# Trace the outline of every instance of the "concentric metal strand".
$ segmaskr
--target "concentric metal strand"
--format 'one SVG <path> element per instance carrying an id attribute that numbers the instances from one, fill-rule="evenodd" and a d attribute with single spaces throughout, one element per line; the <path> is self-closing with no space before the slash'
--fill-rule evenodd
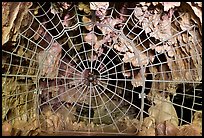
<path id="1" fill-rule="evenodd" d="M 52 21 L 52 18 L 51 20 L 47 13 L 52 9 L 50 7 L 48 11 L 45 11 L 43 7 L 39 4 L 41 10 L 42 9 L 43 10 L 45 14 L 48 19 L 49 20 L 45 22 L 51 22 L 52 26 L 53 24 L 53 29 L 54 27 L 55 29 L 58 33 L 59 35 L 60 32 L 57 28 L 56 26 L 58 25 L 55 25 Z M 56 15 L 53 15 L 53 19 L 54 17 Z M 52 29 L 52 28 L 50 29 L 51 31 Z M 60 21 L 60 18 L 59 19 Z M 60 22 L 59 21 L 59 23 L 60 23 Z M 61 25 L 62 25 L 62 24 L 61 23 Z"/>
<path id="2" fill-rule="evenodd" d="M 112 113 L 113 113 L 115 109 L 119 109 L 120 112 L 124 114 L 119 107 L 122 102 L 121 100 L 120 103 L 117 105 L 114 103 L 112 99 L 113 99 L 114 95 L 113 94 L 111 98 L 104 92 L 103 91 L 103 95 L 105 95 L 108 99 L 106 103 L 110 102 L 113 103 L 116 108 L 110 111 Z M 96 86 L 95 89 L 98 89 L 99 92 L 99 90 L 102 91 L 100 87 Z"/>
<path id="3" fill-rule="evenodd" d="M 104 61 L 106 57 L 107 57 L 109 52 L 110 52 L 110 50 L 114 49 L 111 47 L 105 46 L 109 49 L 108 50 L 105 55 L 101 61 L 99 65 L 96 69 L 99 70 L 99 68 Z M 119 56 L 117 54 L 111 59 L 115 59 L 116 56 Z M 106 64 L 107 65 L 109 62 Z M 100 69 L 101 70 L 104 68 Z M 104 54 L 103 52 L 102 54 Z M 112 43 L 112 45 L 113 45 L 113 44 Z M 111 63 L 111 60 L 110 61 Z M 104 67 L 105 67 L 105 66 L 104 65 Z"/>
<path id="4" fill-rule="evenodd" d="M 60 61 L 67 65 L 78 72 L 80 73 L 82 72 L 78 70 L 74 67 L 69 64 L 69 62 L 70 64 L 72 60 L 77 66 L 78 63 L 73 59 L 75 58 L 68 54 L 70 53 L 68 53 L 72 48 L 73 47 L 75 46 L 73 44 L 72 46 L 67 52 L 62 46 L 62 50 L 64 50 L 66 54 L 60 59 Z M 64 60 L 63 62 L 63 58 L 67 58 L 64 56 L 69 56 L 70 60 L 67 64 Z M 83 70 L 81 67 L 79 68 L 82 70 Z M 76 56 L 76 55 L 75 54 L 75 56 Z M 78 56 L 78 55 L 77 54 L 77 56 Z"/>
<path id="5" fill-rule="evenodd" d="M 72 44 L 72 46 L 76 52 L 77 53 L 78 53 L 75 48 L 74 43 L 73 45 L 72 41 L 66 31 L 66 34 Z M 34 18 L 40 23 L 38 24 L 41 24 L 39 20 L 36 18 L 35 17 L 32 13 L 31 13 Z M 66 52 L 68 56 L 72 58 L 73 57 L 69 56 L 69 54 L 62 48 L 65 52 L 65 54 Z M 48 32 L 50 36 L 52 36 L 49 32 L 50 31 L 46 31 Z M 81 57 L 77 54 L 77 55 L 79 58 Z M 48 30 L 46 28 L 43 29 Z M 47 40 L 45 39 L 44 39 L 45 41 Z M 75 62 L 74 59 L 73 61 Z M 43 25 L 43 27 L 44 27 L 44 26 Z M 43 47 L 43 49 L 44 49 L 44 48 Z M 71 49 L 71 48 L 70 47 L 70 49 Z"/>
<path id="6" fill-rule="evenodd" d="M 80 55 L 78 55 L 78 51 L 76 49 L 73 42 L 72 41 L 67 32 L 65 32 L 68 37 L 69 41 L 70 39 L 71 45 L 72 45 L 74 49 L 77 54 L 76 54 L 78 57 L 81 62 L 82 60 Z M 82 63 L 84 68 L 86 68 L 86 67 L 83 62 Z"/>
<path id="7" fill-rule="evenodd" d="M 12 64 L 12 60 L 14 60 L 12 57 L 13 55 L 17 57 L 21 58 L 21 60 L 22 62 L 22 59 L 33 61 L 31 62 L 36 62 L 36 60 L 30 59 L 25 57 L 21 57 L 18 55 L 17 54 L 8 52 L 4 50 L 1 51 L 4 53 L 6 53 L 12 55 L 11 58 L 10 62 L 8 63 L 3 62 L 3 65 L 8 65 L 9 67 L 7 71 L 9 71 L 12 65 L 13 66 L 19 67 L 19 65 Z M 23 66 L 21 67 L 28 68 L 27 66 Z M 19 74 L 12 74 L 13 76 L 17 75 Z M 25 77 L 27 77 L 26 74 Z M 35 68 L 31 68 L 34 69 L 35 69 Z M 10 75 L 11 75 L 11 74 L 7 74 Z M 37 70 L 38 69 L 36 69 L 36 70 Z"/>
<path id="8" fill-rule="evenodd" d="M 75 113 L 72 113 L 71 111 L 73 110 L 74 106 L 75 106 L 82 94 L 83 95 L 83 93 L 86 88 L 86 87 L 82 90 L 81 94 L 78 96 L 77 100 L 75 101 L 75 103 L 73 103 L 73 105 L 71 108 L 68 112 L 67 114 L 70 114 L 71 112 L 72 114 L 77 115 Z M 57 112 L 57 110 L 59 110 L 61 108 L 61 106 L 63 106 L 64 104 L 61 104 L 60 107 L 58 107 L 59 108 L 52 112 L 55 113 Z M 44 119 L 44 121 L 41 121 L 41 124 L 43 124 L 43 122 L 45 122 L 46 120 Z M 70 97 L 68 97 L 70 99 L 72 96 L 71 94 Z M 80 87 L 80 90 L 82 87 Z M 49 102 L 48 103 L 51 106 Z M 68 90 L 67 92 L 70 91 Z M 42 104 L 39 106 L 40 107 Z M 54 98 L 56 98 L 55 96 Z M 59 96 L 56 96 L 59 97 Z M 43 111 L 40 111 L 43 112 Z M 45 117 L 43 116 L 45 118 Z M 81 117 L 79 116 L 79 117 Z M 52 107 L 51 107 L 52 108 Z M 40 109 L 41 110 L 41 109 Z M 67 109 L 68 110 L 68 109 Z"/>
<path id="9" fill-rule="evenodd" d="M 81 39 L 82 40 L 83 40 L 82 31 L 80 27 L 79 28 Z M 85 53 L 85 57 L 86 61 L 88 61 L 88 55 L 87 57 L 87 52 L 84 52 Z M 82 44 L 84 51 L 85 51 L 85 47 L 83 42 Z M 77 19 L 78 21 L 76 22 L 81 22 L 79 20 L 79 16 L 78 14 Z M 87 63 L 87 68 L 89 68 L 89 66 L 88 62 Z M 76 10 L 76 9 L 75 8 L 75 10 Z"/>
<path id="10" fill-rule="evenodd" d="M 68 114 L 72 113 L 73 114 L 77 116 L 78 116 L 78 117 L 78 121 L 77 122 L 79 121 L 80 117 L 82 117 L 84 116 L 81 116 L 81 112 L 83 108 L 84 104 L 88 94 L 87 88 L 88 87 L 83 85 L 81 88 L 80 86 L 80 88 L 78 91 L 80 94 L 74 103 L 72 103 L 72 107 L 71 108 L 67 113 Z M 83 96 L 84 98 L 83 104 L 81 109 L 79 115 L 77 115 L 76 112 L 75 114 L 73 110 L 73 113 L 71 112 L 78 103 L 79 100 L 82 96 L 83 95 L 85 94 L 87 96 Z M 83 89 L 82 91 L 79 90 Z M 71 96 L 70 97 L 71 99 Z"/>
<path id="11" fill-rule="evenodd" d="M 98 106 L 96 107 L 98 114 L 99 118 L 98 116 L 100 123 L 101 124 L 102 124 L 101 115 L 100 117 L 99 107 Z M 96 92 L 95 88 L 96 90 L 95 86 L 93 91 L 96 105 L 98 105 L 98 104 L 95 94 L 96 96 Z M 102 126 L 100 126 L 102 134 L 103 132 L 104 134 L 104 130 Z M 94 117 L 93 119 L 95 119 Z"/>
<path id="12" fill-rule="evenodd" d="M 95 95 L 95 99 L 97 95 L 97 97 L 100 97 L 98 98 L 102 97 L 103 94 L 104 96 L 105 92 L 105 88 L 104 90 L 102 89 L 103 87 L 102 88 L 98 85 L 97 84 L 94 88 L 94 93 L 96 96 Z M 113 94 L 108 100 L 104 101 L 104 104 L 106 104 L 112 100 L 114 96 Z M 93 106 L 93 107 L 98 109 L 97 110 L 103 106 L 104 105 L 98 105 L 97 103 L 97 106 Z M 97 88 L 98 92 L 97 93 L 95 92 Z M 101 96 L 99 96 L 99 95 L 100 95 Z M 103 116 L 102 115 L 102 117 L 103 117 Z"/>
<path id="13" fill-rule="evenodd" d="M 80 93 L 81 93 L 78 97 L 76 101 L 74 103 L 70 103 L 73 104 L 71 108 L 70 109 L 66 108 L 68 110 L 67 114 L 72 114 L 76 115 L 73 110 L 73 113 L 72 111 L 73 109 L 82 95 L 83 95 L 86 88 L 86 85 L 84 88 Z M 65 104 L 61 104 L 55 111 L 52 112 L 55 113 Z M 70 95 L 69 98 L 70 99 L 73 95 Z M 83 88 L 83 86 L 82 88 L 81 86 L 79 90 Z M 80 118 L 80 114 L 79 117 L 77 118 Z M 68 92 L 68 91 L 67 90 L 67 92 Z M 78 92 L 79 92 L 79 91 L 78 90 Z M 77 92 L 76 93 L 77 95 Z M 57 95 L 57 97 L 58 97 L 58 96 Z M 55 96 L 55 98 L 56 98 L 56 97 Z M 46 120 L 45 119 L 45 121 L 46 121 Z"/>
<path id="14" fill-rule="evenodd" d="M 120 71 L 112 73 L 105 75 L 101 75 L 101 77 L 106 77 L 111 75 L 115 75 L 121 73 L 123 73 L 125 71 L 121 70 L 123 71 Z M 134 71 L 138 70 L 138 68 L 129 68 L 131 69 L 126 69 L 125 72 L 127 72 L 131 72 L 131 75 L 132 73 L 134 78 Z M 128 79 L 126 80 L 130 80 L 132 79 Z"/>
<path id="15" fill-rule="evenodd" d="M 82 111 L 84 107 L 85 101 L 88 97 L 88 86 L 85 86 L 82 92 L 83 94 L 85 91 L 86 95 L 84 98 L 83 102 L 82 102 L 79 114 L 77 115 L 78 117 L 77 122 L 80 122 L 80 117 L 84 117 L 80 114 L 82 114 Z M 73 107 L 77 104 L 77 101 L 76 101 L 73 106 L 70 110 L 71 111 Z M 81 95 L 80 94 L 80 96 L 81 96 Z"/>
<path id="16" fill-rule="evenodd" d="M 106 57 L 109 59 L 109 62 L 105 64 L 106 66 L 111 63 L 113 63 L 113 66 L 114 67 L 109 68 L 109 69 L 102 72 L 100 73 L 103 74 L 106 72 L 107 72 L 112 69 L 117 67 L 118 66 L 122 64 L 124 64 L 123 60 L 122 60 L 116 51 L 111 48 L 110 47 L 108 51 L 102 61 L 105 60 Z M 112 58 L 111 58 L 108 56 L 106 56 L 107 55 L 109 55 L 107 54 L 111 51 L 109 50 L 113 50 L 116 55 Z M 120 59 L 119 60 L 122 62 L 116 65 L 114 64 L 113 61 L 116 57 Z M 105 66 L 104 67 L 99 70 L 103 70 L 103 69 Z M 97 67 L 97 69 L 98 69 L 98 68 Z M 117 72 L 117 71 L 116 70 L 116 72 Z"/>
<path id="17" fill-rule="evenodd" d="M 70 64 L 72 60 L 77 66 L 78 64 L 74 59 L 74 57 L 80 57 L 79 53 L 77 51 L 77 54 L 73 57 L 67 52 L 70 52 L 63 49 L 65 48 L 63 48 L 61 49 L 65 51 L 66 54 L 62 57 L 65 58 L 67 58 L 64 56 L 68 56 L 70 58 L 70 62 L 69 62 Z M 78 70 L 74 67 L 70 65 L 62 60 L 61 61 L 65 64 L 70 66 L 68 67 L 70 67 L 80 73 L 82 72 Z M 76 49 L 74 45 L 72 45 L 72 48 L 71 46 L 70 51 L 73 47 L 76 52 Z M 83 70 L 80 66 L 78 67 L 82 70 Z M 84 66 L 85 69 L 85 65 L 82 63 Z M 67 33 L 67 35 L 68 35 L 68 34 Z M 71 39 L 70 40 L 71 42 Z"/>
<path id="18" fill-rule="evenodd" d="M 81 83 L 80 84 L 74 87 L 73 87 L 62 93 L 61 93 L 55 97 L 54 97 L 39 105 L 40 106 L 44 105 L 49 102 L 55 99 L 55 98 L 67 93 L 68 92 L 75 89 L 76 88 L 84 84 Z M 67 97 L 70 99 L 72 97 Z M 62 84 L 61 86 L 63 86 Z"/>
<path id="19" fill-rule="evenodd" d="M 44 35 L 47 33 L 50 34 L 48 35 L 52 37 L 52 35 L 41 22 L 42 21 L 38 21 L 40 20 L 29 10 L 28 11 L 31 16 L 32 14 L 33 19 L 35 19 L 39 24 L 40 25 L 41 25 L 46 32 Z M 38 32 L 37 34 L 39 35 Z M 23 34 L 22 36 L 24 36 Z M 47 41 L 46 39 L 45 41 Z M 30 25 L 30 27 L 31 27 L 31 26 Z M 49 42 L 48 43 L 49 45 Z M 41 46 L 40 45 L 40 47 L 41 47 Z"/>
<path id="20" fill-rule="evenodd" d="M 111 70 L 125 63 L 122 62 L 116 65 L 111 61 L 113 60 L 109 58 L 110 62 L 111 62 L 115 65 L 114 66 L 100 73 L 103 74 L 110 71 Z M 103 69 L 102 67 L 101 71 Z M 121 61 L 122 61 L 122 60 L 121 59 Z M 107 64 L 106 63 L 106 65 L 107 65 Z"/>
<path id="21" fill-rule="evenodd" d="M 138 94 L 138 98 L 140 93 L 140 92 L 135 91 L 132 89 L 127 89 L 126 87 L 122 87 L 108 83 L 110 84 L 107 85 L 112 86 L 117 88 L 115 89 L 119 88 L 117 89 L 123 89 L 123 91 L 128 91 L 126 92 L 134 93 Z M 104 83 L 101 79 L 101 83 L 104 84 Z M 109 80 L 109 79 L 108 78 L 108 80 Z M 125 82 L 125 84 L 126 84 L 126 83 Z"/>
<path id="22" fill-rule="evenodd" d="M 126 114 L 131 106 L 130 104 L 129 108 L 125 111 L 125 113 L 118 107 L 121 105 L 123 101 L 121 100 L 119 104 L 117 105 L 112 101 L 114 100 L 110 100 L 111 104 L 112 102 L 116 108 L 112 110 L 113 113 L 115 109 L 117 109 L 124 115 L 122 116 L 121 117 L 121 118 L 126 115 Z M 109 98 L 107 94 L 106 93 L 102 93 L 108 98 Z M 136 127 L 133 123 L 134 122 L 131 122 L 133 126 L 134 125 Z M 100 86 L 98 89 L 102 90 L 101 89 Z M 97 85 L 96 89 L 98 87 Z M 124 92 L 123 96 L 125 94 Z M 100 115 L 99 114 L 99 116 L 100 116 Z M 118 118 L 118 120 L 119 120 L 119 119 Z M 125 131 L 125 130 L 124 129 L 124 131 Z"/>
<path id="23" fill-rule="evenodd" d="M 187 107 L 182 104 L 180 105 L 181 104 L 177 104 L 173 102 L 169 101 L 166 101 L 164 102 L 169 103 L 175 106 L 181 107 L 182 109 L 186 109 L 192 111 L 197 111 L 197 110 Z M 161 101 L 162 100 L 157 97 L 153 97 L 156 99 Z M 181 97 L 186 97 L 184 96 L 187 95 L 182 93 L 183 96 Z M 146 96 L 151 98 L 151 96 L 146 95 Z M 148 114 L 147 111 L 146 113 Z M 156 90 L 157 90 L 157 89 L 156 88 Z"/>
<path id="24" fill-rule="evenodd" d="M 62 62 L 67 65 L 73 69 L 79 72 L 80 74 L 81 72 L 77 70 L 75 69 L 77 68 L 73 68 L 75 67 L 69 65 L 69 63 L 65 63 L 63 60 L 59 60 Z M 67 54 L 65 55 L 67 55 L 72 59 L 70 61 L 74 61 L 76 63 L 77 64 L 75 61 L 76 60 L 73 60 L 73 57 L 70 56 L 67 52 L 68 51 L 65 51 L 63 47 L 61 47 L 63 51 L 64 50 Z M 24 37 L 33 43 L 35 44 L 35 42 L 34 42 L 28 38 L 26 37 Z M 69 49 L 73 48 L 72 47 L 76 50 L 74 45 L 71 45 L 73 46 Z M 39 47 L 43 48 L 44 49 L 43 47 L 39 45 Z M 78 54 L 76 55 L 80 57 Z M 46 63 L 41 63 L 44 64 Z M 46 40 L 45 38 L 44 40 Z M 68 34 L 67 35 L 68 37 Z M 71 39 L 70 40 L 71 42 Z M 78 52 L 77 51 L 77 53 L 78 53 Z M 25 56 L 25 58 L 26 58 L 26 57 Z M 37 60 L 37 62 L 38 62 L 38 61 Z M 82 69 L 81 68 L 81 70 L 82 70 Z"/>
<path id="25" fill-rule="evenodd" d="M 140 107 L 138 107 L 124 98 L 125 97 L 122 97 L 116 93 L 112 92 L 113 91 L 108 88 L 106 88 L 108 91 L 115 95 L 119 98 L 123 100 L 125 102 L 126 102 L 136 108 L 140 110 L 141 110 Z M 105 87 L 103 85 L 99 83 L 100 86 Z M 145 111 L 144 110 L 144 112 L 145 112 Z"/>
<path id="26" fill-rule="evenodd" d="M 112 121 L 118 132 L 120 132 L 119 128 L 118 128 L 117 124 L 113 118 L 111 114 L 111 112 L 106 105 L 103 99 L 99 93 L 100 93 L 97 88 L 96 91 L 98 94 L 102 102 L 106 109 L 106 110 L 108 113 Z"/>

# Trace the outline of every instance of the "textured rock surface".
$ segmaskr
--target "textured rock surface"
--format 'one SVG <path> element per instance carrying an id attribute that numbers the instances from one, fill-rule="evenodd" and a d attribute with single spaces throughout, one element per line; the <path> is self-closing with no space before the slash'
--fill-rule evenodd
<path id="1" fill-rule="evenodd" d="M 9 41 L 16 41 L 16 37 L 18 36 L 19 30 L 22 24 L 23 18 L 25 18 L 27 13 L 28 13 L 28 8 L 32 6 L 32 2 L 2 2 L 2 45 Z M 23 23 L 26 24 L 26 22 Z"/>

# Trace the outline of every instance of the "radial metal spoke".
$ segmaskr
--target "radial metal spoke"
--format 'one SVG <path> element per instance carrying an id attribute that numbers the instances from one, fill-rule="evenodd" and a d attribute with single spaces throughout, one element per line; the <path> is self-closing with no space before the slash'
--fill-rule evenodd
<path id="1" fill-rule="evenodd" d="M 114 75 L 125 72 L 130 71 L 133 75 L 134 78 L 134 74 L 133 74 L 135 70 L 138 70 L 138 68 L 130 68 L 132 69 L 128 69 L 124 71 L 120 71 L 112 73 L 107 74 L 105 75 L 101 75 L 101 77 L 106 77 L 110 75 Z"/>
<path id="2" fill-rule="evenodd" d="M 88 87 L 86 85 L 84 90 L 83 88 L 83 94 L 86 89 L 86 96 L 85 96 L 81 106 L 80 110 L 77 121 L 78 123 L 80 121 L 80 117 L 84 117 L 81 115 L 84 107 L 85 101 L 87 99 L 88 93 Z M 74 103 L 73 108 L 75 104 L 76 105 L 77 102 Z M 70 111 L 71 111 L 71 110 L 70 109 Z"/>
<path id="3" fill-rule="evenodd" d="M 119 107 L 122 103 L 122 99 L 118 105 L 117 105 L 111 100 L 110 99 L 111 103 L 115 104 L 114 105 L 123 115 L 121 118 L 125 116 L 128 111 L 128 108 L 127 111 L 124 113 Z M 137 126 L 135 126 L 136 125 L 132 122 L 130 123 L 136 127 L 134 128 L 137 128 Z M 107 94 L 105 92 L 104 95 L 108 98 L 109 98 Z M 99 89 L 101 90 L 100 86 Z M 129 109 L 131 106 L 130 104 Z"/>
<path id="4" fill-rule="evenodd" d="M 100 92 L 96 89 L 97 92 L 99 96 L 102 101 L 103 105 L 104 105 L 106 110 L 108 113 L 108 114 L 110 117 L 112 121 L 118 132 L 120 132 L 119 128 L 118 128 L 117 124 L 113 118 L 111 114 L 111 112 L 106 105 L 103 99 L 100 94 Z"/>
<path id="5" fill-rule="evenodd" d="M 71 108 L 68 112 L 67 114 L 70 114 L 73 109 L 77 104 L 79 100 L 86 90 L 87 93 L 87 86 L 85 86 L 81 93 L 78 97 L 77 99 L 73 104 Z M 88 92 L 84 98 L 83 102 L 79 115 L 77 115 L 78 117 L 78 121 L 76 122 L 78 122 L 81 116 L 81 113 L 86 99 L 86 97 L 88 94 Z M 81 88 L 82 88 L 82 87 L 81 86 Z"/>
<path id="6" fill-rule="evenodd" d="M 74 80 L 82 80 L 82 79 L 81 75 L 80 78 L 74 77 L 75 78 L 71 77 L 65 77 L 61 76 L 63 77 L 55 77 L 55 79 L 61 79 Z M 40 77 L 43 79 L 51 79 L 53 78 L 47 77 Z"/>
<path id="7" fill-rule="evenodd" d="M 89 92 L 89 109 L 88 120 L 89 124 L 91 124 L 91 112 L 92 100 L 91 102 L 92 96 L 91 97 L 92 93 L 92 83 L 90 83 Z M 90 133 L 90 125 L 88 131 L 89 130 Z"/>
<path id="8" fill-rule="evenodd" d="M 87 52 L 85 49 L 85 46 L 83 41 L 82 44 L 84 51 L 85 56 L 85 60 L 88 61 L 88 57 Z M 82 35 L 82 31 L 80 26 L 79 25 L 79 30 L 81 38 L 81 40 L 84 40 Z M 78 22 L 80 22 L 79 17 L 79 15 L 75 16 L 77 17 Z M 88 62 L 86 62 L 87 64 L 87 68 L 89 68 L 89 66 Z M 75 8 L 75 12 L 77 12 L 76 6 Z"/>
<path id="9" fill-rule="evenodd" d="M 112 92 L 113 91 L 108 88 L 106 88 L 108 91 L 115 95 L 122 100 L 126 102 L 136 108 L 140 110 L 141 110 L 140 107 L 138 107 L 132 103 L 127 100 L 116 93 Z M 105 87 L 103 85 L 99 83 L 100 86 Z M 147 113 L 145 110 L 144 113 Z"/>
<path id="10" fill-rule="evenodd" d="M 67 62 L 66 64 L 66 62 L 61 59 L 61 62 L 62 62 L 69 67 L 77 71 L 77 72 L 81 73 L 81 71 L 80 71 L 71 65 L 69 64 L 71 61 L 74 61 L 75 64 L 79 64 L 73 59 L 75 58 L 71 57 L 67 52 L 66 56 L 67 55 L 72 58 L 71 59 L 68 64 Z M 60 64 L 61 64 L 62 63 L 60 63 Z M 81 69 L 82 71 L 82 68 Z M 61 70 L 62 70 L 62 69 L 61 68 Z M 65 69 L 65 71 L 66 71 L 66 70 Z"/>
<path id="11" fill-rule="evenodd" d="M 105 59 L 108 55 L 108 54 L 112 48 L 111 47 L 107 47 L 109 48 L 102 60 L 101 59 L 99 66 L 95 69 L 99 70 L 99 68 L 104 61 Z M 113 58 L 114 59 L 117 55 Z M 102 69 L 103 69 L 103 68 L 102 67 Z"/>
<path id="12" fill-rule="evenodd" d="M 114 100 L 108 100 L 112 103 L 112 105 L 113 103 L 116 108 L 114 110 L 117 108 L 123 115 L 125 115 L 121 109 L 118 107 L 121 105 L 122 101 L 121 100 L 117 106 L 113 101 Z M 102 93 L 109 99 L 112 99 L 110 98 L 109 98 L 107 94 L 106 93 Z M 98 89 L 102 90 L 101 89 L 100 86 Z M 114 95 L 113 94 L 113 96 L 114 96 Z"/>
<path id="13" fill-rule="evenodd" d="M 82 92 L 78 97 L 76 101 L 73 103 L 75 104 L 71 103 L 72 104 L 73 104 L 71 107 L 71 109 L 66 113 L 69 114 L 70 114 L 73 109 L 81 96 L 82 94 L 83 96 L 83 93 L 86 88 L 86 86 L 82 91 Z M 65 105 L 61 103 L 61 104 L 57 109 L 53 111 L 53 113 L 57 113 L 58 110 L 63 106 Z M 67 108 L 66 108 L 67 110 L 69 109 Z M 80 89 L 82 88 L 81 86 Z M 72 97 L 71 95 L 70 98 Z M 45 119 L 44 121 L 46 121 Z M 84 97 L 84 99 L 85 99 L 85 98 Z M 60 100 L 60 102 L 61 102 L 61 101 Z M 50 106 L 50 103 L 49 104 Z M 79 116 L 80 118 L 80 115 Z"/>
<path id="14" fill-rule="evenodd" d="M 122 62 L 118 64 L 100 73 L 103 74 L 119 66 L 125 63 L 123 62 Z"/>
<path id="15" fill-rule="evenodd" d="M 139 97 L 140 92 L 135 91 L 132 89 L 133 90 L 129 89 L 125 88 L 127 87 L 122 87 L 114 85 L 109 83 L 108 85 L 111 86 L 115 87 L 119 89 L 123 89 L 125 91 L 138 94 Z M 103 84 L 107 84 L 102 81 L 99 81 Z"/>
<path id="16" fill-rule="evenodd" d="M 105 64 L 106 65 L 102 68 L 101 67 L 100 71 L 104 69 L 105 66 L 106 66 L 112 62 L 113 62 L 113 60 L 117 57 L 118 57 L 117 53 L 113 58 L 108 57 L 107 55 L 107 58 L 109 58 L 109 62 Z M 103 72 L 101 72 L 101 74 L 105 74 L 103 73 L 106 72 L 114 68 L 114 67 L 118 67 L 114 65 L 111 69 L 106 70 Z M 122 60 L 121 59 L 121 63 L 123 63 L 124 64 Z M 120 57 L 119 56 L 119 58 L 120 58 Z M 121 64 L 120 63 L 120 65 L 121 65 Z"/>
<path id="17" fill-rule="evenodd" d="M 75 47 L 74 44 L 69 36 L 69 35 L 66 31 L 66 34 L 71 43 L 71 44 L 73 47 L 76 53 L 76 54 L 81 62 L 82 61 L 83 61 L 81 58 L 81 56 L 77 53 L 79 53 Z M 83 62 L 82 63 L 84 68 L 86 68 L 86 67 Z M 81 68 L 81 67 L 80 66 L 80 68 Z M 82 68 L 82 70 L 83 70 L 83 69 Z"/>
<path id="18" fill-rule="evenodd" d="M 57 97 L 61 97 L 60 96 L 67 93 L 68 92 L 73 90 L 78 87 L 85 84 L 81 83 L 80 84 L 74 87 L 73 87 L 62 93 L 61 93 L 58 95 L 54 97 L 39 105 L 40 106 L 44 105 L 49 102 L 53 100 Z M 70 100 L 70 97 L 69 98 Z"/>
<path id="19" fill-rule="evenodd" d="M 104 78 L 99 78 L 99 80 L 104 81 L 111 81 L 109 80 L 116 81 L 125 81 L 123 82 L 128 81 L 132 81 L 132 79 L 125 79 L 127 78 L 123 79 L 112 78 L 102 77 Z"/>
<path id="20" fill-rule="evenodd" d="M 101 125 L 103 124 L 101 118 L 100 114 L 97 100 L 95 94 L 96 96 L 96 89 L 95 91 L 96 87 L 92 87 L 94 88 L 93 92 L 95 100 L 96 106 L 96 107 L 98 114 L 99 117 L 98 117 Z M 100 125 L 102 132 L 104 132 L 104 130 L 102 126 L 101 127 Z M 94 117 L 93 119 L 95 119 Z"/>

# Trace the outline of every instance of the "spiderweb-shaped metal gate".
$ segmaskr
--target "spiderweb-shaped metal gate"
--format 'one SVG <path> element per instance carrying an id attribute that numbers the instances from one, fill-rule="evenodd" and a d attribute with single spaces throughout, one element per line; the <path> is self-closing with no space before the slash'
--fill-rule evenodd
<path id="1" fill-rule="evenodd" d="M 19 35 L 18 41 L 14 49 L 10 49 L 2 48 L 2 76 L 3 100 L 2 104 L 3 110 L 3 120 L 11 121 L 15 126 L 17 122 L 23 122 L 38 127 L 41 131 L 54 132 L 94 132 L 106 134 L 111 133 L 120 134 L 135 133 L 144 128 L 145 124 L 157 124 L 169 119 L 173 124 L 180 125 L 192 123 L 194 114 L 201 110 L 202 102 L 201 103 L 202 65 L 202 49 L 201 40 L 198 35 L 198 26 L 195 24 L 185 24 L 183 18 L 186 14 L 179 10 L 174 12 L 170 11 L 163 15 L 159 13 L 156 15 L 164 18 L 157 18 L 139 4 L 129 7 L 127 5 L 113 4 L 99 8 L 94 11 L 88 11 L 79 4 L 69 4 L 65 12 L 53 3 L 34 3 L 28 13 L 31 18 L 31 23 Z M 151 22 L 146 22 L 147 18 L 152 18 Z M 29 125 L 22 126 L 25 130 Z M 157 24 L 160 24 L 160 28 L 156 28 Z M 152 123 L 149 118 L 153 118 Z M 166 24 L 164 23 L 167 17 Z M 162 116 L 158 117 L 160 113 Z"/>

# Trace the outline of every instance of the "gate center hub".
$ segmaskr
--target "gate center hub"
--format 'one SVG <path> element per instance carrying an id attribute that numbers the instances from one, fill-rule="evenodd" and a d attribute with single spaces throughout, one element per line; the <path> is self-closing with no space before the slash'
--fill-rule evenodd
<path id="1" fill-rule="evenodd" d="M 92 70 L 92 73 L 90 69 L 86 69 L 83 74 L 84 82 L 86 85 L 90 85 L 91 82 L 94 86 L 95 85 L 97 84 L 97 78 L 99 74 L 98 71 L 94 70 Z"/>
<path id="2" fill-rule="evenodd" d="M 94 80 L 95 79 L 93 74 L 90 74 L 88 77 L 89 82 L 93 82 Z"/>

